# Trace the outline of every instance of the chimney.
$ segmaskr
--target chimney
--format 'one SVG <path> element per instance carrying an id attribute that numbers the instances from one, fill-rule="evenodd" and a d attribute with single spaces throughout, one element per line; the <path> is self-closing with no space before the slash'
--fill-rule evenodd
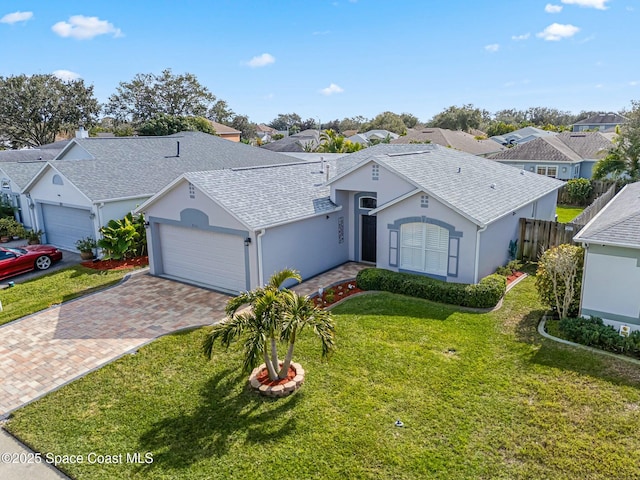
<path id="1" fill-rule="evenodd" d="M 83 125 L 80 125 L 78 129 L 75 134 L 75 138 L 80 138 L 78 139 L 84 138 L 88 138 L 89 136 L 89 132 L 86 130 L 85 130 Z"/>

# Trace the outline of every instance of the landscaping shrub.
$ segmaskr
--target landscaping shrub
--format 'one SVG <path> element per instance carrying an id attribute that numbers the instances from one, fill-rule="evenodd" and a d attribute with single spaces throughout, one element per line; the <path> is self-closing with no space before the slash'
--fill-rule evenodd
<path id="1" fill-rule="evenodd" d="M 105 259 L 113 259 L 115 260 L 128 259 L 147 254 L 146 236 L 143 216 L 139 215 L 134 218 L 130 212 L 121 220 L 110 220 L 106 226 L 101 228 L 100 231 L 102 238 L 98 240 L 97 245 L 103 250 Z"/>
<path id="2" fill-rule="evenodd" d="M 382 269 L 370 268 L 359 272 L 357 276 L 358 287 L 364 290 L 375 290 L 386 291 L 454 305 L 477 308 L 489 308 L 495 306 L 506 292 L 506 279 L 502 276 L 493 274 L 484 278 L 477 284 L 471 284 L 451 283 L 416 274 L 400 273 Z"/>
<path id="3" fill-rule="evenodd" d="M 590 180 L 583 178 L 576 179 L 572 179 L 568 180 L 565 187 L 568 198 L 571 204 L 583 206 L 588 204 L 589 199 L 593 189 Z"/>
<path id="4" fill-rule="evenodd" d="M 549 307 L 561 317 L 576 317 L 579 310 L 584 254 L 584 248 L 577 246 L 565 244 L 547 250 L 539 259 L 536 276 L 536 287 L 542 303 Z"/>
<path id="5" fill-rule="evenodd" d="M 621 336 L 612 326 L 604 324 L 602 319 L 597 317 L 589 318 L 562 318 L 559 324 L 559 328 L 567 339 L 580 344 L 597 348 L 604 350 L 637 358 L 640 358 L 640 331 L 634 331 L 628 336 Z"/>

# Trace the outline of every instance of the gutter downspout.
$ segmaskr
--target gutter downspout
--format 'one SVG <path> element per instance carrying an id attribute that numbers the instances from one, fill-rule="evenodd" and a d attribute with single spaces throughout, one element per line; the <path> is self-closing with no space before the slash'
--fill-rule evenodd
<path id="1" fill-rule="evenodd" d="M 477 230 L 476 237 L 476 247 L 474 267 L 474 283 L 478 283 L 480 253 L 480 234 L 488 229 L 488 225 L 486 225 L 481 228 Z"/>
<path id="2" fill-rule="evenodd" d="M 266 233 L 266 229 L 262 229 L 256 234 L 257 244 L 258 268 L 258 279 L 259 287 L 264 286 L 263 271 L 263 266 L 262 243 L 262 236 Z"/>

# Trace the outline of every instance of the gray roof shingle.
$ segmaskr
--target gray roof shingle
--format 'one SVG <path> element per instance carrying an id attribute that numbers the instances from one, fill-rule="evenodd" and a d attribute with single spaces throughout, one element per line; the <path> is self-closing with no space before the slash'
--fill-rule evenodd
<path id="1" fill-rule="evenodd" d="M 573 238 L 577 241 L 588 243 L 595 243 L 602 242 L 608 244 L 640 248 L 640 182 L 627 185 L 615 197 Z"/>
<path id="2" fill-rule="evenodd" d="M 437 145 L 386 145 L 377 151 L 375 157 L 364 155 L 362 151 L 340 160 L 338 176 L 346 174 L 347 170 L 341 169 L 340 164 L 351 158 L 351 169 L 372 160 L 396 172 L 414 184 L 420 189 L 434 196 L 479 225 L 486 225 L 497 219 L 514 211 L 561 187 L 565 182 L 544 176 L 522 171 L 494 161 Z M 393 151 L 392 147 L 405 147 L 404 152 Z M 353 156 L 360 154 L 354 163 Z M 370 148 L 369 153 L 373 152 L 374 148 Z"/>
<path id="3" fill-rule="evenodd" d="M 338 207 L 329 200 L 330 189 L 325 183 L 325 173 L 320 173 L 320 162 L 305 162 L 286 165 L 240 169 L 233 169 L 185 173 L 185 178 L 211 198 L 231 212 L 246 225 L 254 230 L 319 214 L 334 212 Z M 335 159 L 324 163 L 335 169 Z"/>
<path id="4" fill-rule="evenodd" d="M 229 141 L 219 137 L 197 132 L 184 132 L 184 133 L 163 137 L 128 137 L 75 139 L 76 143 L 84 148 L 92 158 L 85 160 L 55 160 L 49 163 L 66 177 L 92 201 L 104 201 L 112 199 L 152 196 L 184 172 L 291 163 L 290 157 L 243 144 Z M 180 142 L 180 157 L 176 156 L 177 150 L 177 142 Z"/>
<path id="5" fill-rule="evenodd" d="M 614 113 L 602 113 L 587 118 L 574 123 L 574 125 L 588 125 L 611 124 L 620 124 L 625 123 L 628 119 L 621 115 Z"/>
<path id="6" fill-rule="evenodd" d="M 554 136 L 540 137 L 498 153 L 490 155 L 489 158 L 496 160 L 530 160 L 564 162 L 577 162 L 587 159 L 600 159 L 612 145 L 611 141 L 599 132 L 564 132 Z"/>
<path id="7" fill-rule="evenodd" d="M 46 164 L 46 162 L 2 162 L 0 165 L 0 171 L 2 171 L 21 189 L 25 187 L 31 180 Z"/>

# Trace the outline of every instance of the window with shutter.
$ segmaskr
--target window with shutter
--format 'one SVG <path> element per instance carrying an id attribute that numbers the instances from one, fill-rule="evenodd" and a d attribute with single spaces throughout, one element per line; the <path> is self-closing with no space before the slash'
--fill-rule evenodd
<path id="1" fill-rule="evenodd" d="M 449 262 L 449 230 L 433 224 L 416 222 L 401 225 L 400 246 L 400 268 L 447 277 Z"/>

